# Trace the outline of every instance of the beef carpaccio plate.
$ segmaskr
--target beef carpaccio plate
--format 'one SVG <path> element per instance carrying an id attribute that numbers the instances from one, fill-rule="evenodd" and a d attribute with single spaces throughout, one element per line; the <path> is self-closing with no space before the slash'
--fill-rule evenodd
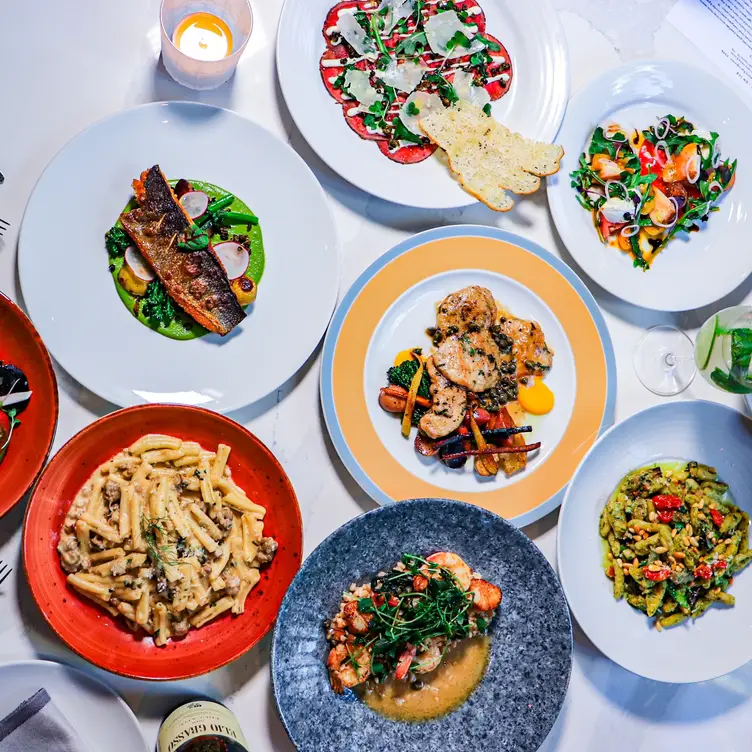
<path id="1" fill-rule="evenodd" d="M 473 0 L 381 0 L 346 0 L 332 7 L 325 20 L 323 32 L 327 47 L 320 61 L 322 79 L 331 96 L 341 105 L 348 125 L 363 139 L 375 141 L 384 155 L 396 162 L 410 164 L 425 160 L 436 150 L 420 129 L 419 118 L 428 111 L 463 99 L 484 108 L 490 115 L 490 102 L 500 99 L 511 87 L 513 72 L 509 54 L 497 38 L 487 33 L 485 15 L 479 4 Z"/>

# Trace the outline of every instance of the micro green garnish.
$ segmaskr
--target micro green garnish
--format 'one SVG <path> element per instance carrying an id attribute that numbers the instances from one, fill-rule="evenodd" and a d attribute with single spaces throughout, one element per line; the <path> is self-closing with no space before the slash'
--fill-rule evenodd
<path id="1" fill-rule="evenodd" d="M 455 47 L 460 46 L 466 49 L 470 48 L 471 44 L 471 40 L 461 31 L 456 31 L 452 38 L 447 41 L 446 48 L 449 51 L 453 50 Z"/>
<path id="2" fill-rule="evenodd" d="M 377 605 L 372 598 L 362 598 L 357 602 L 360 613 L 372 615 L 368 634 L 358 639 L 356 644 L 372 649 L 371 671 L 377 676 L 385 674 L 394 669 L 406 645 L 424 646 L 433 638 L 444 638 L 448 641 L 470 636 L 471 626 L 468 613 L 473 603 L 473 595 L 461 589 L 451 572 L 419 556 L 404 553 L 402 561 L 407 570 L 392 569 L 381 580 L 381 587 L 374 595 L 381 593 L 386 597 L 381 605 Z M 424 577 L 426 573 L 430 574 L 425 591 L 418 592 L 413 589 L 413 577 L 418 576 Z M 485 631 L 488 623 L 484 622 L 480 631 Z"/>
<path id="3" fill-rule="evenodd" d="M 491 104 L 487 103 L 483 108 L 484 113 L 489 117 L 491 116 Z"/>
<path id="4" fill-rule="evenodd" d="M 415 104 L 415 102 L 409 102 L 406 108 L 407 115 L 412 116 L 417 116 L 420 112 L 419 108 Z"/>
<path id="5" fill-rule="evenodd" d="M 130 237 L 121 226 L 115 225 L 105 233 L 105 244 L 107 251 L 110 256 L 122 256 L 128 246 L 133 245 Z"/>
<path id="6" fill-rule="evenodd" d="M 21 424 L 21 421 L 17 419 L 17 410 L 15 407 L 5 408 L 0 407 L 0 411 L 4 412 L 9 417 L 9 428 L 7 436 L 4 437 L 4 441 L 0 445 L 0 460 L 2 459 L 10 443 L 15 427 Z"/>
<path id="7" fill-rule="evenodd" d="M 450 104 L 457 102 L 459 98 L 452 84 L 445 79 L 440 73 L 432 73 L 425 76 L 425 80 L 437 85 L 440 96 Z"/>
<path id="8" fill-rule="evenodd" d="M 421 137 L 409 131 L 399 117 L 396 117 L 392 123 L 394 138 L 399 140 L 406 141 L 417 144 L 421 144 L 423 140 Z"/>
<path id="9" fill-rule="evenodd" d="M 391 57 L 389 52 L 384 43 L 381 37 L 382 20 L 376 13 L 370 16 L 369 26 L 371 35 L 375 42 L 380 52 L 387 57 Z"/>
<path id="10" fill-rule="evenodd" d="M 147 285 L 147 290 L 142 302 L 140 310 L 153 328 L 163 327 L 164 328 L 168 327 L 175 317 L 176 311 L 175 307 L 164 286 L 160 281 L 155 279 Z"/>
<path id="11" fill-rule="evenodd" d="M 196 224 L 191 224 L 189 228 L 185 231 L 183 238 L 179 239 L 177 243 L 177 248 L 184 251 L 196 251 L 205 250 L 209 245 L 209 237 L 207 231 Z M 230 213 L 225 213 L 221 216 L 225 216 Z"/>
<path id="12" fill-rule="evenodd" d="M 141 522 L 142 533 L 147 549 L 147 553 L 152 563 L 159 571 L 163 571 L 166 566 L 175 566 L 178 562 L 176 558 L 170 556 L 172 549 L 170 545 L 160 545 L 159 540 L 160 536 L 166 535 L 166 530 L 164 526 L 165 518 L 152 518 L 142 515 Z"/>
<path id="13" fill-rule="evenodd" d="M 495 42 L 480 35 L 476 37 L 474 41 L 478 41 L 485 45 L 488 50 L 492 51 L 497 52 L 501 50 L 501 46 Z"/>

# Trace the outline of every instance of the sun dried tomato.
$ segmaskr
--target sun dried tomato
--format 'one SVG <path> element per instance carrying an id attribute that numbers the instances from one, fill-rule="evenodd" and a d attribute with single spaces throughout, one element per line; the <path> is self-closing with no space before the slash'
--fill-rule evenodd
<path id="1" fill-rule="evenodd" d="M 665 580 L 670 576 L 671 572 L 670 568 L 664 568 L 658 571 L 653 571 L 646 567 L 643 569 L 643 573 L 647 579 L 658 582 Z"/>
<path id="2" fill-rule="evenodd" d="M 712 567 L 706 564 L 702 564 L 695 568 L 693 575 L 697 579 L 708 580 L 712 577 L 713 573 Z"/>
<path id="3" fill-rule="evenodd" d="M 715 509 L 711 509 L 710 512 L 713 522 L 717 527 L 721 527 L 723 523 L 724 519 L 724 515 L 719 511 Z"/>
<path id="4" fill-rule="evenodd" d="M 674 514 L 674 510 L 662 510 L 657 512 L 657 517 L 660 522 L 665 524 L 669 523 L 673 521 Z"/>

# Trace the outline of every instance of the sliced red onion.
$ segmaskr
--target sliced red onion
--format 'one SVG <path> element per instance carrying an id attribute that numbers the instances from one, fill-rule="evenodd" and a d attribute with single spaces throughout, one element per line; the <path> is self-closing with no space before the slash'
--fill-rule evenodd
<path id="1" fill-rule="evenodd" d="M 628 225 L 622 228 L 620 232 L 621 235 L 627 238 L 631 237 L 639 233 L 641 227 L 637 224 L 632 225 Z"/>
<path id="2" fill-rule="evenodd" d="M 663 140 L 659 140 L 655 145 L 656 156 L 659 149 L 663 149 L 667 161 L 671 161 L 671 157 L 667 143 Z"/>
<path id="3" fill-rule="evenodd" d="M 623 195 L 628 196 L 629 192 L 627 186 L 621 181 L 611 179 L 613 180 L 607 180 L 605 186 L 605 192 L 606 198 L 611 198 L 610 189 L 611 185 L 616 185 L 623 189 Z M 620 195 L 614 197 L 621 197 L 621 193 Z"/>
<path id="4" fill-rule="evenodd" d="M 696 154 L 688 161 L 687 166 L 687 182 L 691 184 L 696 184 L 700 176 L 701 170 L 701 162 L 700 155 Z M 690 176 L 690 168 L 693 164 L 696 165 L 694 178 Z"/>
<path id="5" fill-rule="evenodd" d="M 719 142 L 717 139 L 714 147 L 714 151 L 712 161 L 712 166 L 715 170 L 721 165 L 723 161 L 720 148 L 719 147 Z"/>
<path id="6" fill-rule="evenodd" d="M 609 129 L 604 129 L 603 134 L 604 134 L 604 138 L 610 141 L 618 143 L 626 143 L 628 139 L 626 135 L 621 128 L 614 131 L 614 135 L 609 135 L 608 131 Z M 617 135 L 621 135 L 625 138 L 616 138 Z"/>
<path id="7" fill-rule="evenodd" d="M 664 224 L 657 221 L 651 218 L 653 223 L 657 226 L 665 229 L 672 227 L 678 220 L 679 208 L 678 203 L 675 197 L 668 197 L 670 201 L 674 204 L 675 210 L 674 218 L 670 223 Z"/>
<path id="8" fill-rule="evenodd" d="M 707 190 L 709 194 L 717 189 L 719 194 L 723 193 L 723 187 L 719 181 L 715 180 L 708 184 Z"/>
<path id="9" fill-rule="evenodd" d="M 669 119 L 664 117 L 660 119 L 656 125 L 652 127 L 653 132 L 657 139 L 661 140 L 666 138 L 671 129 L 671 125 Z M 662 125 L 665 126 L 661 133 L 660 131 Z"/>

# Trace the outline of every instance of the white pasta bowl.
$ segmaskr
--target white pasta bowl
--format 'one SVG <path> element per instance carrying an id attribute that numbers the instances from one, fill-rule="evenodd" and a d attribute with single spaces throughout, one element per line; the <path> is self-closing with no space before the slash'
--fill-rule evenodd
<path id="1" fill-rule="evenodd" d="M 695 621 L 689 621 L 659 632 L 645 615 L 613 597 L 612 583 L 604 573 L 604 548 L 599 532 L 599 518 L 604 505 L 624 475 L 632 470 L 656 462 L 675 460 L 695 460 L 715 467 L 721 480 L 729 484 L 732 501 L 747 512 L 752 511 L 752 466 L 749 449 L 752 438 L 752 422 L 741 413 L 722 405 L 701 400 L 664 403 L 636 414 L 605 432 L 584 458 L 571 480 L 560 512 L 557 549 L 559 575 L 573 615 L 591 641 L 608 657 L 633 673 L 661 682 L 688 683 L 709 680 L 733 671 L 752 659 L 752 643 L 748 637 L 752 616 L 752 570 L 738 573 L 728 591 L 737 598 L 734 608 L 714 605 Z"/>

